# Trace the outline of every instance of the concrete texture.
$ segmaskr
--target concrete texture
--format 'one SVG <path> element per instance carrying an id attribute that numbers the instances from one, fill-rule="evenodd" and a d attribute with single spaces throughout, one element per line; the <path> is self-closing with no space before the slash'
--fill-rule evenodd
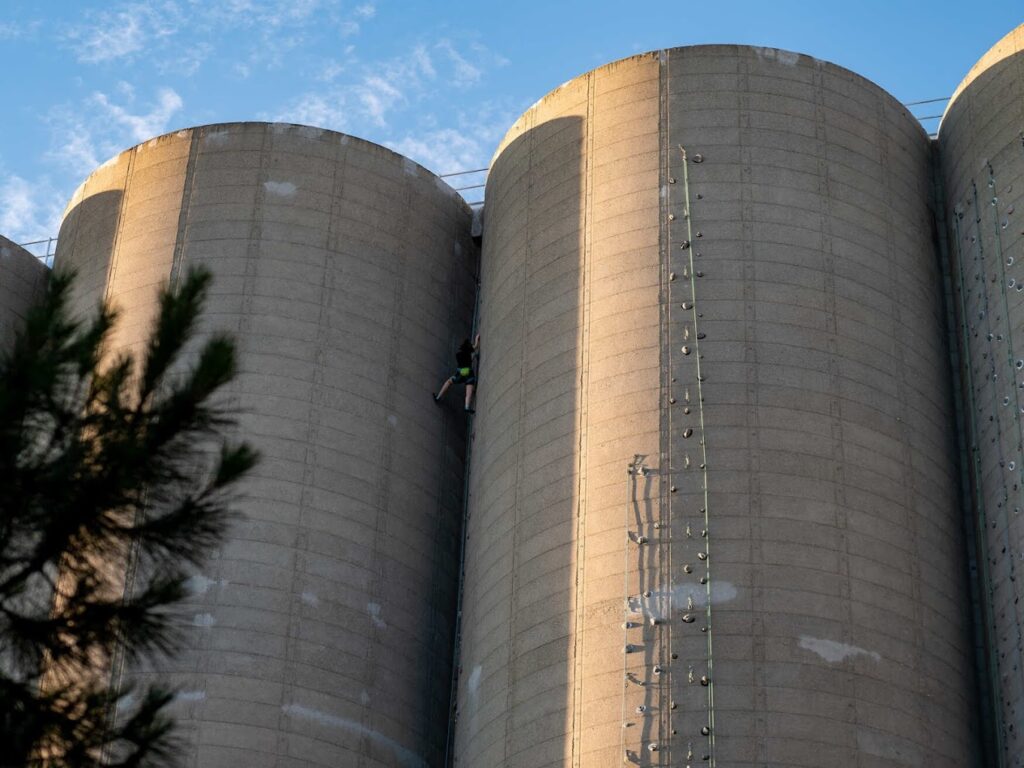
<path id="1" fill-rule="evenodd" d="M 477 256 L 470 239 L 470 209 L 448 186 L 418 165 L 382 147 L 341 134 L 296 125 L 240 123 L 194 128 L 148 141 L 112 159 L 88 178 L 70 203 L 61 230 L 55 265 L 80 270 L 76 307 L 83 312 L 106 295 L 123 313 L 113 350 L 138 350 L 153 319 L 158 286 L 178 279 L 189 265 L 206 264 L 215 275 L 203 328 L 232 330 L 238 341 L 242 371 L 227 397 L 242 413 L 240 431 L 264 456 L 245 490 L 244 515 L 215 559 L 192 579 L 192 596 L 180 616 L 188 636 L 186 653 L 160 666 L 160 676 L 181 688 L 175 708 L 186 738 L 185 765 L 198 767 L 437 766 L 444 752 L 463 484 L 464 416 L 452 406 L 437 408 L 427 398 L 451 367 L 454 348 L 470 331 Z"/>
<path id="2" fill-rule="evenodd" d="M 1022 664 L 1024 612 L 1019 604 L 1018 561 L 1024 557 L 1024 523 L 1021 518 L 1024 477 L 1024 426 L 1024 276 L 1021 246 L 1024 241 L 1024 122 L 1024 25 L 998 42 L 971 70 L 948 105 L 939 133 L 952 268 L 951 274 L 963 379 L 962 391 L 969 455 L 972 512 L 977 534 L 988 681 L 993 693 L 996 749 L 1002 766 L 1024 766 L 1024 670 Z"/>
<path id="3" fill-rule="evenodd" d="M 4 237 L 0 236 L 0 352 L 8 348 L 25 319 L 27 311 L 42 297 L 49 270 L 41 261 L 26 250 Z"/>
<path id="4" fill-rule="evenodd" d="M 480 313 L 484 344 L 470 488 L 455 758 L 462 768 L 639 765 L 800 766 L 968 766 L 975 758 L 973 679 L 941 288 L 932 236 L 929 142 L 921 128 L 899 103 L 870 82 L 831 64 L 773 49 L 705 45 L 641 55 L 597 69 L 548 94 L 513 126 L 495 156 L 488 181 Z"/>

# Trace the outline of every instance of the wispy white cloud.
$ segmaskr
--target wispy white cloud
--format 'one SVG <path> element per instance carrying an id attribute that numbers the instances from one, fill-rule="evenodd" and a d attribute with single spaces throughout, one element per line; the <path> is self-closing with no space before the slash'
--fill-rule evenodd
<path id="1" fill-rule="evenodd" d="M 358 99 L 362 106 L 363 114 L 370 118 L 375 125 L 382 127 L 387 126 L 386 117 L 393 107 L 404 100 L 403 92 L 398 88 L 393 79 L 385 76 L 370 76 L 354 89 Z"/>
<path id="2" fill-rule="evenodd" d="M 330 34 L 351 37 L 361 32 L 361 24 L 373 18 L 377 10 L 372 2 L 353 7 L 343 0 L 163 0 L 156 2 L 113 2 L 101 10 L 86 10 L 80 20 L 65 26 L 61 35 L 62 42 L 72 50 L 81 64 L 101 64 L 120 60 L 131 61 L 147 59 L 159 72 L 192 76 L 222 48 L 231 50 L 236 60 L 225 65 L 229 69 L 252 71 L 260 67 L 269 69 L 280 68 L 293 52 L 310 45 L 311 40 Z M 17 31 L 13 25 L 0 22 L 0 39 Z"/>
<path id="3" fill-rule="evenodd" d="M 481 79 L 483 72 L 481 67 L 472 63 L 456 50 L 449 40 L 441 40 L 436 44 L 435 48 L 448 58 L 453 66 L 453 83 L 459 86 L 463 87 L 477 84 Z"/>
<path id="4" fill-rule="evenodd" d="M 177 32 L 181 21 L 176 5 L 169 3 L 157 6 L 140 3 L 124 4 L 114 10 L 91 11 L 87 13 L 84 21 L 67 29 L 63 35 L 81 63 L 96 64 L 131 57 L 149 48 L 153 41 L 172 36 Z"/>
<path id="5" fill-rule="evenodd" d="M 184 105 L 181 98 L 173 89 L 163 88 L 158 91 L 156 102 L 148 112 L 134 114 L 126 108 L 111 102 L 107 95 L 99 92 L 95 93 L 93 98 L 105 114 L 115 122 L 127 128 L 132 139 L 136 142 L 144 141 L 165 132 L 171 117 Z"/>
<path id="6" fill-rule="evenodd" d="M 55 236 L 58 230 L 63 209 L 63 196 L 55 190 L 48 178 L 42 178 L 30 181 L 14 174 L 0 174 L 0 233 L 16 242 L 28 242 Z"/>
<path id="7" fill-rule="evenodd" d="M 269 118 L 276 122 L 288 122 L 315 126 L 338 131 L 345 131 L 349 122 L 343 94 L 326 95 L 306 94 L 295 103 Z"/>
<path id="8" fill-rule="evenodd" d="M 45 156 L 46 160 L 75 175 L 76 181 L 92 172 L 104 160 L 135 144 L 166 132 L 171 120 L 183 106 L 181 97 L 172 89 L 164 88 L 158 90 L 151 101 L 145 102 L 141 109 L 134 107 L 137 101 L 134 88 L 125 82 L 115 85 L 116 96 L 99 92 L 79 103 L 58 105 L 50 110 L 45 119 L 51 133 L 51 145 Z"/>

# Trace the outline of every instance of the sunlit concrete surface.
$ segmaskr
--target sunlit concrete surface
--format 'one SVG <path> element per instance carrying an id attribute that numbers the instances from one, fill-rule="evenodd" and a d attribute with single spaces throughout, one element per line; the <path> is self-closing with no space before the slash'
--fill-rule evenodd
<path id="1" fill-rule="evenodd" d="M 967 766 L 977 755 L 973 674 L 941 278 L 933 244 L 929 140 L 917 122 L 892 96 L 847 70 L 797 53 L 749 47 L 701 46 L 650 53 L 607 65 L 562 85 L 523 115 L 496 152 L 488 182 L 482 269 L 481 327 L 485 340 L 471 476 L 456 750 L 461 768 L 639 765 L 796 766 Z"/>
<path id="2" fill-rule="evenodd" d="M 444 182 L 406 158 L 366 141 L 329 131 L 286 124 L 236 123 L 189 129 L 151 140 L 113 158 L 85 181 L 69 204 L 61 230 L 55 265 L 79 270 L 75 309 L 83 313 L 104 296 L 122 312 L 112 351 L 139 351 L 155 314 L 157 290 L 195 264 L 209 266 L 215 277 L 203 322 L 203 330 L 228 330 L 237 337 L 242 372 L 228 390 L 227 404 L 242 413 L 239 432 L 261 451 L 263 459 L 244 488 L 243 512 L 222 549 L 191 581 L 192 594 L 180 617 L 188 641 L 183 656 L 157 664 L 157 672 L 181 690 L 174 708 L 185 737 L 184 765 L 206 768 L 309 766 L 437 766 L 445 746 L 463 487 L 465 416 L 453 406 L 435 407 L 428 394 L 449 370 L 454 346 L 471 330 L 477 255 L 470 238 L 470 209 Z M 148 671 L 124 674 L 149 679 Z"/>

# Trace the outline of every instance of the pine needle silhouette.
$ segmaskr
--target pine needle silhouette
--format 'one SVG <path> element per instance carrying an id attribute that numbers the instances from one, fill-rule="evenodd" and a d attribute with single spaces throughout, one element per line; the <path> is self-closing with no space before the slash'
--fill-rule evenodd
<path id="1" fill-rule="evenodd" d="M 190 346 L 211 278 L 207 271 L 191 270 L 178 290 L 162 292 L 155 326 L 138 360 L 120 354 L 107 362 L 104 346 L 115 324 L 116 312 L 104 305 L 89 322 L 73 321 L 68 306 L 72 276 L 52 274 L 44 300 L 29 314 L 23 331 L 0 364 L 0 765 L 61 767 L 171 765 L 176 753 L 171 720 L 165 712 L 174 692 L 160 687 L 111 689 L 112 669 L 173 652 L 181 638 L 170 607 L 185 597 L 188 574 L 221 542 L 230 521 L 234 486 L 258 460 L 251 446 L 225 438 L 235 424 L 232 412 L 216 402 L 216 393 L 236 375 L 234 342 L 225 335 L 210 336 L 193 352 Z"/>

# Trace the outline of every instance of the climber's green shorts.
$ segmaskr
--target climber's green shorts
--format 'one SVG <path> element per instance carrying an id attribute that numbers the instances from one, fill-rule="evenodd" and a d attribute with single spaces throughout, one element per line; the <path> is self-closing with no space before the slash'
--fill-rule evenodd
<path id="1" fill-rule="evenodd" d="M 450 381 L 454 384 L 466 384 L 468 385 L 476 383 L 476 376 L 471 367 L 464 367 L 456 370 L 455 374 L 451 376 Z"/>

